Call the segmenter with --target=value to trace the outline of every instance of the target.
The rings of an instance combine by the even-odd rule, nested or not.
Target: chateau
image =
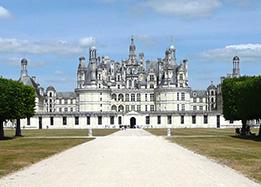
[[[89,56],[87,64],[85,57],[80,57],[77,72],[77,86],[73,92],[60,92],[56,90],[54,86],[50,86],[45,90],[37,83],[35,77],[29,77],[27,70],[27,60],[22,58],[21,65],[22,69],[19,81],[23,83],[34,87],[37,95],[36,100],[36,115],[29,119],[24,119],[20,121],[23,128],[98,128],[117,128],[123,125],[133,128],[139,127],[142,128],[166,128],[187,127],[192,128],[197,127],[206,128],[211,127],[215,128],[236,126],[242,124],[239,121],[231,122],[225,120],[222,115],[220,108],[219,96],[221,91],[220,86],[216,86],[212,84],[205,90],[194,90],[189,86],[188,67],[188,59],[177,61],[176,56],[176,48],[172,45],[167,49],[163,58],[156,61],[145,61],[143,52],[137,55],[134,39],[132,36],[130,45],[128,59],[120,62],[112,60],[108,57],[102,57],[97,55],[97,50],[94,46],[89,49]],[[239,67],[239,57],[233,57],[233,74],[228,76],[240,76]]]

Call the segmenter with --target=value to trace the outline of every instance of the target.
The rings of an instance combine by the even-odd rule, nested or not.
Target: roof
[[[46,90],[47,91],[52,91],[56,92],[55,88],[52,86],[48,86]]]
[[[57,97],[66,98],[76,98],[76,96],[75,92],[57,92]]]
[[[207,95],[207,94],[206,90],[193,90],[191,93],[191,97],[199,97],[200,98],[208,96]]]
[[[38,88],[38,84],[29,76],[21,76],[23,77],[19,77],[21,78],[17,81],[23,83],[25,85],[34,87],[36,90]]]

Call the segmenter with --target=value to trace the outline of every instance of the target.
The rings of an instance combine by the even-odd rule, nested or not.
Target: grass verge
[[[18,138],[14,138],[16,139],[11,139],[0,141],[0,177],[1,177],[9,173],[30,165],[50,156],[60,152],[77,145],[89,141],[93,139],[34,139]]]
[[[230,167],[241,172],[245,175],[261,183],[261,141],[256,138],[252,139],[244,139],[234,136],[234,129],[173,129],[173,137],[167,138],[172,142],[176,143],[191,150],[195,152],[206,156]],[[150,132],[155,135],[162,136],[166,136],[167,132],[166,129],[146,129]],[[258,129],[253,129],[252,132],[258,132]]]
[[[49,137],[56,136],[88,136],[88,129],[41,129],[43,130],[34,129],[30,130],[26,129],[27,130],[22,130],[22,135],[26,137],[46,137],[51,136]],[[93,129],[93,136],[104,136],[109,135],[119,130],[120,129]],[[6,131],[5,129],[5,134],[7,137],[11,137],[15,135],[15,130],[13,130],[7,129]]]

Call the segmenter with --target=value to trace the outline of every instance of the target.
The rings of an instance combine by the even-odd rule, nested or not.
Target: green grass
[[[1,177],[9,173],[30,165],[50,156],[80,144],[94,139],[92,138],[84,138],[89,134],[87,129],[47,129],[43,130],[22,130],[23,137],[13,138],[16,130],[5,130],[6,140],[0,140],[0,177]],[[93,136],[104,136],[108,135],[117,131],[119,129],[93,129]],[[72,136],[78,136],[81,138],[75,138]],[[62,137],[57,139],[56,137]]]
[[[72,147],[79,144],[92,140],[93,139],[37,139],[15,138],[17,139],[12,139],[0,141],[0,177],[9,173],[17,170],[21,168],[32,164],[50,156]]]
[[[45,136],[43,137],[54,136],[88,136],[88,129],[44,129],[40,130],[37,129],[33,130],[22,130],[22,135],[26,137],[33,137],[37,136],[40,137]],[[113,133],[119,130],[117,129],[93,129],[93,136],[105,136]],[[9,137],[15,135],[15,130],[5,130],[5,135]]]
[[[172,142],[179,144],[193,151],[206,156],[210,158],[215,160],[220,163],[225,164],[232,168],[241,172],[247,176],[261,183],[261,140],[256,138],[252,139],[243,139],[235,136],[234,129],[173,129],[173,137],[167,138]],[[160,136],[166,136],[166,129],[147,129],[150,133]],[[258,129],[251,129],[252,132],[258,133]]]

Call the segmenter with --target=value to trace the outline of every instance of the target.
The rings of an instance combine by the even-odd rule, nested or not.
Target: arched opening
[[[124,101],[124,98],[123,94],[119,94],[118,97],[119,102],[120,101]]]
[[[123,112],[124,110],[123,104],[122,106],[121,104],[118,108],[118,112]]]
[[[130,128],[136,128],[136,118],[135,117],[131,117],[130,120]]]
[[[112,111],[117,111],[117,109],[116,105],[113,105],[111,108]]]
[[[112,100],[115,100],[116,102],[117,98],[116,94],[112,94]]]

